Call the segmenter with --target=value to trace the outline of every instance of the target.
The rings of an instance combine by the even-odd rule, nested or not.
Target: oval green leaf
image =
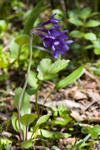
[[[83,36],[82,32],[78,31],[79,30],[75,30],[71,32],[70,35],[71,36],[75,38],[81,38]]]
[[[93,33],[85,33],[84,36],[85,39],[90,40],[96,40],[96,35]]]
[[[87,27],[95,27],[100,25],[100,22],[95,20],[90,20],[84,25]]]
[[[27,128],[33,121],[34,123],[35,118],[36,120],[37,115],[33,114],[26,114],[19,119],[21,119],[21,123],[25,125]]]
[[[100,55],[100,48],[96,48],[95,47],[94,52],[96,55]]]
[[[75,18],[70,18],[68,21],[76,26],[83,26],[83,22],[79,19]]]
[[[51,64],[51,60],[49,59],[43,59],[40,63],[37,69],[38,73],[39,71],[38,78],[41,80],[45,80],[53,78],[56,74],[57,73],[61,70],[63,69],[68,65],[69,61],[70,60],[58,60]]]
[[[37,74],[35,72],[31,71],[29,72],[28,83],[32,88],[37,89],[38,85],[37,83],[38,79],[36,77]]]
[[[89,7],[85,7],[87,8],[83,8],[80,12],[79,17],[82,19],[86,19],[90,16],[91,12],[91,8]]]
[[[51,114],[46,114],[48,115],[44,115],[39,118],[36,124],[36,128],[37,127],[46,122],[49,118]]]

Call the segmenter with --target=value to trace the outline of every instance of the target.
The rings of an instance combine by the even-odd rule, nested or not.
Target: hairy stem
[[[31,35],[30,40],[30,55],[29,62],[28,66],[26,79],[21,93],[19,98],[18,105],[18,120],[20,135],[20,140],[23,141],[23,137],[21,128],[20,117],[20,107],[22,98],[26,88],[28,80],[30,70],[31,66],[32,58],[32,45],[33,35]]]

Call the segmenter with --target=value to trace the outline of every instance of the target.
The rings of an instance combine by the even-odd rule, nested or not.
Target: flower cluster
[[[62,55],[66,53],[64,52],[69,50],[68,44],[70,44],[74,41],[70,40],[66,40],[68,39],[68,35],[64,34],[69,31],[68,30],[62,31],[57,30],[61,27],[58,24],[58,23],[60,20],[53,17],[57,14],[56,13],[52,15],[51,15],[50,19],[47,21],[43,23],[31,30],[31,34],[35,34],[41,37],[43,42],[44,47],[50,47],[52,49],[53,55],[53,60],[54,58],[57,59],[59,58],[59,52]],[[54,25],[54,26],[47,30],[48,29],[43,28],[45,25],[50,24],[50,23]]]

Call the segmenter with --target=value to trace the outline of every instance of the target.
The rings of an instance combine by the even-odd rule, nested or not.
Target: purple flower
[[[35,34],[41,37],[43,42],[44,47],[50,47],[52,49],[53,55],[53,60],[54,58],[57,59],[59,58],[59,54],[64,55],[62,54],[66,54],[64,53],[69,50],[68,44],[70,44],[74,41],[70,40],[66,40],[68,39],[68,35],[64,34],[67,32],[68,32],[68,30],[62,31],[57,30],[61,27],[58,24],[58,23],[60,20],[53,17],[57,14],[56,13],[52,15],[51,15],[50,19],[47,21],[43,23],[31,30],[31,34]],[[54,25],[54,26],[47,30],[48,29],[46,29],[42,27],[48,24],[50,24],[50,23]]]

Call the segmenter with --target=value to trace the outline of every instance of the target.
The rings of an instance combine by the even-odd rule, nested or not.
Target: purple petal
[[[55,46],[53,44],[51,48],[54,53],[55,50]]]
[[[57,23],[61,20],[55,18],[53,19],[50,20],[50,21],[52,24]]]
[[[66,45],[63,45],[63,50],[68,51],[69,49],[70,48]]]
[[[66,40],[66,44],[72,44],[74,42],[72,40],[68,40],[67,42]]]
[[[53,52],[53,58],[58,59],[59,58],[59,54],[57,52]]]
[[[55,41],[54,44],[55,45],[59,45],[61,43],[59,41]]]
[[[46,33],[48,33],[48,31],[49,30],[45,29],[40,30]]]
[[[63,51],[56,51],[62,55],[66,53]]]
[[[63,30],[65,31],[61,31],[61,33],[65,33],[69,31],[70,30]]]
[[[54,19],[52,18],[58,13],[55,13],[51,15],[50,19]]]
[[[56,30],[60,28],[60,27],[61,26],[56,23],[52,24],[55,26],[53,27],[52,27],[48,30],[52,30],[50,29],[55,30]]]
[[[41,40],[43,40],[43,44],[45,47],[50,46],[48,47],[52,47],[53,43],[55,39],[55,37],[50,36],[46,36]]]
[[[47,47],[47,43],[45,39],[43,39],[43,43],[44,47]]]
[[[68,35],[62,34],[59,36],[63,39],[68,39]]]
[[[48,35],[49,34],[52,36],[60,36],[60,32],[59,31],[55,31],[51,29],[48,31]]]
[[[47,21],[39,25],[40,26],[44,26],[50,23],[50,20]]]

